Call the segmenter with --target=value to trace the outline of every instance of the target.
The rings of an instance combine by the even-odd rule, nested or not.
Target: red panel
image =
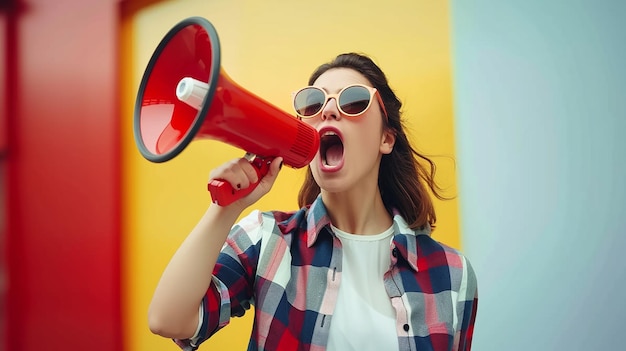
[[[6,345],[4,341],[6,337],[7,315],[6,311],[7,307],[7,299],[6,295],[8,266],[6,244],[7,227],[6,222],[6,201],[5,197],[6,191],[6,181],[5,183],[6,171],[5,156],[8,144],[7,135],[7,116],[10,110],[8,105],[7,90],[7,74],[9,51],[8,52],[9,45],[7,40],[9,31],[9,16],[0,11],[0,349],[4,350],[7,349]]]
[[[61,350],[79,348],[108,351],[121,349],[120,272],[120,159],[117,89],[117,1],[54,0],[29,1],[17,18],[15,61],[9,69],[14,73],[14,108],[9,125],[10,131],[7,165],[8,197],[8,235],[7,239],[9,272],[7,350]]]
[[[7,116],[9,112],[7,90],[7,86],[8,60],[10,55],[9,50],[9,45],[8,36],[10,25],[8,13],[1,11],[8,11],[0,8],[0,90],[0,161],[7,148],[8,143],[7,136]]]

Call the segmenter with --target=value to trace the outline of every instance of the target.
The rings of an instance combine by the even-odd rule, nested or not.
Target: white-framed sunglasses
[[[386,119],[388,118],[384,104],[381,97],[376,88],[371,87],[360,84],[353,84],[345,87],[335,94],[329,94],[324,90],[318,87],[310,86],[301,89],[293,94],[293,106],[298,117],[305,119],[313,117],[320,113],[331,98],[335,99],[340,112],[346,116],[351,117],[356,117],[361,115],[368,110],[372,102],[375,95]]]

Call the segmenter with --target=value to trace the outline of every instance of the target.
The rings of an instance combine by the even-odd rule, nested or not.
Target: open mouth
[[[340,136],[337,132],[329,130],[325,130],[320,135],[320,153],[322,165],[329,168],[336,168],[341,166],[343,160],[344,148],[342,140]]]

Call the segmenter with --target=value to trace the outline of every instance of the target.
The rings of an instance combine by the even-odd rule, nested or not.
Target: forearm
[[[220,251],[231,228],[240,214],[241,210],[234,208],[223,208],[212,204],[204,215],[175,253],[164,271],[154,293],[149,310],[149,324],[152,331],[165,337],[178,338],[187,338],[192,336],[196,329],[198,322],[198,310],[202,299],[210,286],[213,269]]]

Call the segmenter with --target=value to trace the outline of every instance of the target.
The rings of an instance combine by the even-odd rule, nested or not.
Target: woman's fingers
[[[259,180],[259,172],[252,163],[245,158],[235,159],[227,162],[211,171],[209,181],[218,180],[229,183],[235,191],[247,189],[251,186],[256,186],[256,188],[250,190],[249,194],[238,200],[241,205],[248,206],[256,202],[263,196],[269,192],[277,177],[282,166],[283,159],[280,157],[273,159],[267,168],[267,173]]]
[[[244,189],[250,186],[250,184],[257,182],[258,178],[256,171],[252,165],[244,158],[239,158],[227,162],[216,168],[210,172],[210,181],[218,179],[230,183],[234,189]]]

